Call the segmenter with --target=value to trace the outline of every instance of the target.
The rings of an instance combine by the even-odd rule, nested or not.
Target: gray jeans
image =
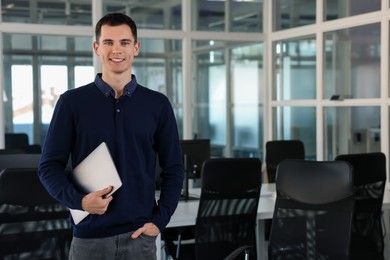
[[[124,260],[130,259],[143,260],[141,259],[150,260],[157,260],[156,251],[156,237],[149,236],[142,234],[136,239],[131,238],[132,231],[128,233],[122,234],[116,236],[92,239],[84,239],[73,237],[71,244],[69,256],[69,260]]]

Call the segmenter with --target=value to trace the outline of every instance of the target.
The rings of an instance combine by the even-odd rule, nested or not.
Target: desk
[[[199,202],[199,200],[191,200],[186,202],[180,201],[176,210],[167,226],[168,227],[174,227],[195,225],[197,213]],[[275,184],[262,184],[261,192],[261,196],[259,201],[257,219],[269,219],[273,217],[273,213],[275,201]],[[199,193],[201,189],[195,190],[191,193]],[[390,205],[390,198],[389,203]]]
[[[276,195],[275,192],[275,184],[270,184],[266,183],[262,184],[260,200],[259,201],[257,217],[257,227],[256,231],[258,259],[263,260],[268,259],[267,246],[266,242],[264,239],[264,220],[268,219],[272,219],[274,208]],[[195,200],[186,202],[180,201],[176,210],[167,226],[168,227],[190,226],[195,225],[199,201]],[[390,185],[385,187],[385,192],[383,200],[383,208],[385,216],[385,223],[384,228],[389,232],[388,228],[390,223],[390,218],[388,213],[390,209]],[[157,259],[160,260],[162,255],[161,252],[161,238],[159,235],[156,241],[157,247]],[[390,250],[388,238],[385,242],[385,258],[386,260]]]

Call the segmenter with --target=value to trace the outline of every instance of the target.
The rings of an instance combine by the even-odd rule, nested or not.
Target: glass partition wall
[[[31,143],[42,143],[58,96],[66,90],[91,82],[99,68],[99,64],[92,51],[93,27],[99,17],[108,12],[123,12],[133,17],[138,24],[141,51],[134,64],[134,71],[140,84],[166,94],[173,104],[181,139],[211,139],[212,157],[264,157],[263,148],[267,140],[300,139],[305,143],[306,159],[331,160],[339,154],[378,151],[389,155],[390,104],[389,77],[390,5],[388,0],[346,0],[253,0],[249,1],[165,0],[131,1],[101,0],[71,0],[61,1],[39,0],[1,0],[0,44],[3,62],[0,66],[1,85],[3,93],[2,110],[4,132],[27,132]]]
[[[272,31],[267,41],[273,48],[270,61],[273,65],[270,73],[271,96],[267,100],[271,107],[269,116],[273,126],[266,131],[267,139],[300,139],[304,141],[307,159],[332,160],[339,154],[373,152],[381,151],[388,154],[389,146],[389,123],[383,124],[388,117],[388,107],[389,23],[390,15],[388,1],[377,0],[368,2],[363,0],[348,1],[326,0],[320,1],[298,0],[289,1],[277,0],[269,7],[272,11]]]
[[[262,147],[263,131],[262,127],[263,115],[263,79],[262,44],[254,44],[244,45],[244,43],[231,42],[211,41],[205,44],[204,41],[193,41],[193,47],[194,73],[195,77],[192,88],[192,112],[194,136],[197,137],[210,139],[212,143],[212,155],[219,157],[229,156],[240,157],[260,157],[259,147]]]
[[[4,80],[3,95],[4,117],[4,132],[20,132],[27,133],[31,143],[41,143],[45,136],[55,104],[60,94],[69,88],[73,88],[91,82],[94,78],[91,48],[92,37],[74,36],[63,36],[3,33],[3,54]]]

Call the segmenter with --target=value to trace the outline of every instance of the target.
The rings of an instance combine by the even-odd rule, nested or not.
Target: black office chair
[[[266,150],[265,154],[266,170],[267,178],[269,183],[274,183],[276,174],[277,167],[280,162],[286,159],[305,159],[305,151],[303,142],[299,140],[274,140],[266,142]],[[272,223],[272,220],[264,220],[265,232],[265,240],[269,240],[269,234]]]
[[[355,204],[354,215],[352,224],[351,245],[351,259],[368,259],[373,260],[377,259],[384,260],[384,233],[382,223],[382,209],[383,197],[386,184],[386,158],[384,154],[379,152],[374,153],[350,154],[339,155],[334,159],[338,161],[348,161],[353,167],[354,180],[355,200]]]
[[[21,148],[25,149],[24,148],[29,145],[28,135],[24,133],[5,133],[5,147],[6,149]]]
[[[182,245],[183,249],[181,259],[186,259],[184,254],[188,254],[196,259],[243,259],[244,253],[256,259],[256,234],[255,230],[257,211],[261,187],[261,161],[257,158],[216,158],[207,160],[202,167],[202,187],[198,211],[195,228],[195,248],[188,249],[187,245]]]
[[[6,168],[0,174],[0,259],[6,256],[16,260],[21,255],[30,259],[67,259],[67,254],[72,236],[71,225],[69,219],[69,213],[68,209],[60,204],[51,197],[41,183],[37,173],[37,168]]]
[[[283,259],[319,259],[336,260],[349,259],[350,236],[354,201],[353,192],[353,179],[352,166],[346,162],[336,161],[309,161],[292,159],[283,161],[279,164],[276,177],[276,188],[277,194],[269,242],[268,253],[270,260]]]
[[[37,144],[31,144],[30,146],[28,136],[26,133],[5,133],[5,149],[10,150],[21,150],[25,153],[34,154],[40,154],[41,152],[41,145]]]
[[[275,183],[275,178],[277,167],[280,162],[285,159],[305,159],[305,151],[303,142],[299,140],[275,140],[271,141],[268,141],[266,144],[265,161],[268,180],[269,183]]]

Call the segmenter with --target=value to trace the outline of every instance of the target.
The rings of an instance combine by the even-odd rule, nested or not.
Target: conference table
[[[262,185],[257,214],[256,236],[257,242],[257,254],[259,260],[264,260],[268,259],[267,248],[267,243],[264,238],[264,221],[268,219],[272,219],[276,197],[275,184],[264,183]],[[180,201],[176,210],[167,226],[168,227],[179,227],[195,225],[199,201],[200,200],[189,200],[187,201]],[[385,192],[383,200],[384,222],[384,226],[386,229],[386,233],[390,233],[388,229],[390,222],[389,209],[390,211],[390,185],[385,187]],[[161,250],[161,238],[159,235],[156,241],[157,247],[157,259],[159,260],[164,259],[164,255]],[[385,245],[385,257],[389,256],[389,244],[390,240],[386,236]],[[198,196],[200,193],[200,189],[193,189],[189,192]]]

